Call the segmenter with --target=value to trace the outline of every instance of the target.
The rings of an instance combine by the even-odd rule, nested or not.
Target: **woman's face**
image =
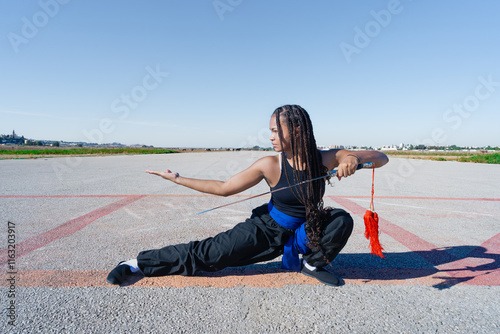
[[[282,123],[281,122],[281,127],[283,134],[283,139],[281,142],[276,122],[276,117],[274,114],[271,118],[269,128],[270,128],[271,134],[270,139],[273,146],[273,148],[276,152],[289,151],[290,149],[289,135],[289,131],[287,125]]]

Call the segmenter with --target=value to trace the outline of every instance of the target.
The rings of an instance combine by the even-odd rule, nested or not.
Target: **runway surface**
[[[105,283],[106,274],[120,261],[135,257],[139,251],[208,237],[225,230],[248,217],[251,209],[268,201],[268,195],[198,215],[203,210],[269,191],[264,182],[239,195],[225,198],[198,193],[145,173],[146,169],[171,169],[185,176],[224,180],[270,152],[209,152],[141,156],[77,157],[0,161],[0,217],[4,227],[0,231],[0,263],[2,267],[0,332],[36,332],[197,333],[237,331],[243,333],[343,333],[423,333],[500,333],[500,166],[494,165],[400,159],[392,158],[389,164],[375,172],[375,208],[380,218],[381,242],[387,256],[383,259],[369,255],[362,217],[370,204],[371,170],[361,170],[349,178],[333,181],[333,187],[327,187],[324,205],[346,209],[355,219],[355,229],[347,245],[329,269],[342,276],[346,284],[340,287],[327,287],[309,277],[280,269],[280,259],[241,268],[229,268],[217,273],[205,273],[192,277],[175,276],[156,278],[134,277],[121,288]]]

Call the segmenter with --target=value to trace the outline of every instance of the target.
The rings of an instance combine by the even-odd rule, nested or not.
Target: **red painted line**
[[[16,243],[15,250],[16,259],[50,243],[61,238],[66,237],[80,230],[96,220],[117,210],[144,197],[142,196],[130,196],[118,201],[71,220],[57,227],[32,238]],[[9,262],[7,258],[8,252],[8,248],[0,250],[0,265],[4,265]]]
[[[215,273],[209,273],[203,276],[181,276],[177,275],[158,277],[138,277],[137,280],[133,278],[130,280],[134,287],[171,287],[176,288],[195,287],[218,287],[227,288],[244,286],[249,287],[272,288],[280,288],[286,285],[319,285],[321,283],[315,279],[296,272],[269,271],[265,273],[248,270],[244,272],[238,271],[226,271],[225,274]],[[16,275],[16,287],[112,287],[105,279],[110,271],[96,271],[98,270],[84,271],[54,270],[35,270],[31,271],[19,271]],[[6,279],[10,275],[5,272],[3,278],[0,272],[0,287],[10,284]]]
[[[460,198],[438,197],[419,197],[399,196],[375,196],[375,198],[380,199],[409,199],[416,200],[414,199],[429,200],[446,200],[455,201],[453,200],[462,201],[500,201],[500,198]],[[333,199],[336,198],[372,198],[369,196],[326,196]]]
[[[217,195],[205,194],[144,194],[140,195],[0,195],[0,198],[113,198],[136,197],[222,197]],[[236,194],[226,198],[235,197],[250,197],[255,195]],[[265,197],[265,195],[262,196]]]
[[[102,198],[113,198],[134,197],[138,196],[147,197],[219,197],[221,196],[206,194],[153,194],[131,195],[110,194],[112,195],[0,195],[0,198]],[[438,200],[461,201],[500,201],[500,198],[460,198],[438,197],[428,197],[382,196],[375,196],[379,199],[409,199],[413,200],[417,199],[424,200]],[[333,199],[338,198],[370,198],[370,196],[325,196]],[[229,197],[250,197],[255,195],[236,194]],[[262,195],[264,197],[270,195]]]
[[[481,247],[483,247],[487,249],[487,251],[488,251],[495,254],[500,254],[500,233],[499,233],[482,244],[481,243]]]
[[[181,276],[177,275],[157,277],[133,277],[126,284],[135,287],[164,287],[181,288],[192,287],[229,288],[240,287],[279,288],[289,285],[323,285],[318,281],[301,273],[275,270],[229,269],[222,272],[208,273],[198,276]],[[354,284],[359,285],[369,284],[388,285],[425,285],[430,286],[443,283],[443,279],[435,269],[393,268],[372,268],[368,271],[360,268],[343,268],[336,271],[348,285]],[[81,271],[65,270],[33,270],[29,271],[20,271],[16,273],[16,287],[113,287],[104,280],[110,271],[94,270]],[[9,286],[9,273],[3,271],[3,278],[0,272],[0,287]]]
[[[119,197],[117,198],[129,197],[146,196],[144,195],[0,195],[0,198],[112,198]]]
[[[289,285],[322,285],[314,279],[297,272],[292,272],[277,270],[227,269],[221,272],[207,273],[197,276],[189,276],[137,277],[130,279],[126,285],[131,285],[135,287],[171,287],[175,288],[196,287],[222,287],[227,288],[240,287],[279,288]],[[446,286],[474,282],[473,285],[498,286],[498,281],[484,280],[482,275],[472,279],[468,277],[443,277],[441,272],[434,268],[339,268],[334,271],[341,276],[348,285],[354,284],[359,285],[371,284],[384,285],[407,285]],[[96,270],[77,271],[71,270],[27,270],[16,272],[16,286],[21,287],[112,287],[104,280],[110,271]],[[6,287],[10,284],[6,279],[10,277],[8,272],[0,272],[0,287]]]

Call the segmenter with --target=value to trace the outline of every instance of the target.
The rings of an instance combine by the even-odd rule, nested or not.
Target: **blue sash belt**
[[[290,238],[284,246],[284,253],[282,259],[282,268],[290,270],[300,271],[300,263],[298,253],[304,254],[309,251],[307,244],[307,239],[305,231],[305,218],[299,218],[290,216],[280,211],[274,207],[271,200],[268,205],[268,210],[271,217],[280,225],[285,228],[295,230],[295,233]]]

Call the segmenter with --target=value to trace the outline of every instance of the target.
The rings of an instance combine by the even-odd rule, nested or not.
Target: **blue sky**
[[[395,144],[491,145],[500,146],[500,19],[500,2],[495,0],[471,1],[450,0],[330,1],[205,0],[201,1],[94,1],[72,0],[4,1],[0,2],[0,134],[16,132],[29,138],[71,141],[116,142],[164,147],[204,147],[269,146],[269,116],[275,108],[285,104],[300,104],[310,113],[319,145],[360,145],[375,146]]]

